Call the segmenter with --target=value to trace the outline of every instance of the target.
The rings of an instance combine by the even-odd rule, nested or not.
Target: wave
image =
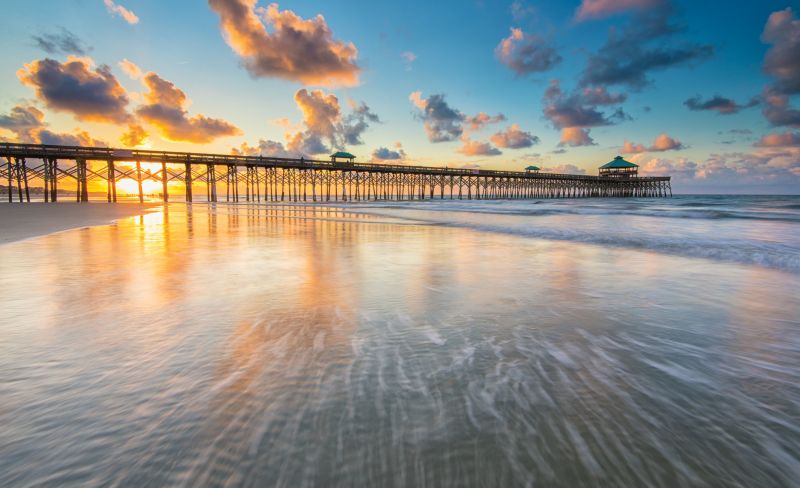
[[[694,258],[699,258],[772,268],[800,274],[800,249],[781,244],[748,242],[722,243],[716,240],[696,240],[688,241],[684,238],[657,237],[650,235],[635,235],[602,234],[560,229],[527,227],[523,228],[485,224],[443,223],[442,225],[453,227],[470,228],[475,230],[509,234],[551,240],[559,240],[621,248],[633,249]]]
[[[694,235],[688,236],[668,226],[663,227],[663,231],[656,234],[649,230],[631,228],[620,231],[612,227],[582,226],[555,227],[551,225],[540,225],[536,219],[507,219],[500,223],[479,218],[461,219],[448,212],[430,212],[423,215],[416,211],[402,217],[407,207],[397,208],[398,213],[385,208],[364,209],[366,213],[401,219],[405,218],[413,222],[543,239],[574,242],[618,248],[622,248],[694,258],[698,258],[766,267],[800,274],[800,248],[790,236],[786,243],[773,240],[749,240],[709,228],[706,237]],[[464,209],[460,211],[474,214],[491,213]]]
[[[485,201],[481,203],[464,203],[460,202],[385,202],[381,203],[375,202],[352,205],[349,209],[377,209],[396,208],[406,210],[484,214],[530,216],[577,215],[622,215],[679,219],[693,219],[716,220],[728,219],[795,222],[800,222],[800,213],[762,210],[738,209],[725,210],[710,208],[683,208],[691,205],[679,204],[680,208],[661,207],[650,205],[566,205],[562,206],[548,202],[536,201],[524,204],[515,204],[504,201]]]

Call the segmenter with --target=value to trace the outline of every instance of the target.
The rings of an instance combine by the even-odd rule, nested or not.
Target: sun
[[[138,195],[138,186],[136,180],[128,178],[123,178],[116,183],[117,192],[123,194],[134,195]],[[142,180],[142,190],[144,194],[162,193],[163,188],[160,182],[149,180]]]

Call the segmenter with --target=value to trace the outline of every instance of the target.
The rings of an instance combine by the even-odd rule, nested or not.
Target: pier
[[[624,177],[580,175],[366,163],[347,161],[281,158],[271,157],[51,145],[0,143],[0,157],[6,161],[0,167],[0,182],[7,182],[8,201],[31,202],[31,188],[42,188],[44,202],[56,202],[65,183],[75,191],[75,201],[89,201],[89,182],[100,182],[95,187],[105,187],[108,202],[117,202],[117,183],[125,178],[136,182],[139,202],[144,202],[143,181],[159,182],[163,202],[170,201],[171,182],[180,182],[184,201],[191,202],[197,198],[196,191],[198,186],[205,190],[205,201],[253,202],[300,201],[325,202],[336,201],[452,199],[522,199],[620,197],[671,197],[670,176],[647,177],[631,176]]]

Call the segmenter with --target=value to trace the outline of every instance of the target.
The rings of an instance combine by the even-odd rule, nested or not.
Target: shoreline
[[[32,202],[20,205],[15,203],[0,205],[0,245],[16,242],[70,230],[111,224],[120,219],[141,215],[153,208],[161,206],[157,204],[119,203],[114,205],[95,203],[89,203],[61,202],[55,205],[38,202]]]

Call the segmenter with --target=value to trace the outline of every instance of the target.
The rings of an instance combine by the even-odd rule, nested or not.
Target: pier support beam
[[[166,204],[169,200],[168,189],[168,184],[166,164],[165,162],[162,162],[161,177],[162,175],[162,186],[163,200]]]
[[[143,190],[141,170],[141,165],[140,161],[136,161],[137,184],[139,202],[143,204]]]
[[[107,200],[110,204],[112,202],[116,203],[116,182],[115,165],[113,160],[107,160]]]
[[[10,204],[13,200],[13,172],[11,160],[11,157],[7,157],[7,171],[8,171],[7,175],[8,183],[7,187],[8,195],[8,201]]]
[[[185,201],[191,203],[192,201],[192,182],[191,165],[188,161],[185,165],[185,172],[184,176],[185,184]]]
[[[57,192],[58,186],[57,188],[58,174],[58,164],[56,159],[51,159],[51,202],[57,202]]]

